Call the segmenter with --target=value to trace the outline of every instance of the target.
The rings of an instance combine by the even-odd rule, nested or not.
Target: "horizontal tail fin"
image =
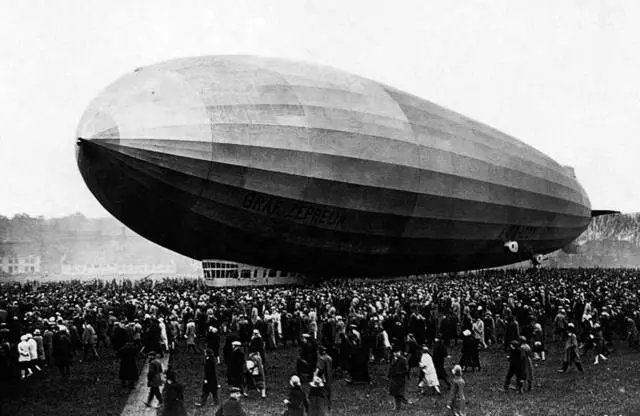
[[[596,217],[604,215],[614,215],[622,213],[620,211],[610,210],[592,210],[591,213],[591,218]]]

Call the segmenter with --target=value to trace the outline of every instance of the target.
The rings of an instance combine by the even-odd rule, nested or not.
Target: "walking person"
[[[422,354],[419,363],[420,373],[418,386],[422,393],[423,394],[427,393],[424,387],[433,388],[438,395],[441,395],[437,373],[428,347],[426,345],[422,347]]]
[[[147,385],[150,389],[147,399],[144,403],[147,407],[152,407],[151,403],[152,403],[154,396],[158,401],[159,405],[162,405],[163,399],[159,388],[163,385],[162,377],[163,369],[160,361],[161,353],[153,351],[149,353],[149,367],[147,377]]]
[[[216,366],[217,368],[217,358],[213,350],[208,347],[205,352],[204,377],[200,402],[195,405],[199,407],[205,406],[209,395],[213,397],[215,406],[218,406],[219,402],[218,397],[218,384]]]

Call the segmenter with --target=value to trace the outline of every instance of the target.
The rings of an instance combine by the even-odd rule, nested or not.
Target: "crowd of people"
[[[547,360],[546,342],[556,342],[564,344],[561,373],[573,366],[583,372],[582,357],[593,356],[593,366],[607,359],[614,346],[613,339],[625,340],[633,350],[639,349],[640,304],[640,271],[623,269],[541,269],[497,270],[457,275],[397,280],[334,280],[303,287],[208,288],[196,280],[177,280],[130,282],[73,282],[0,286],[0,375],[5,383],[27,379],[45,367],[58,368],[62,381],[70,378],[75,355],[84,361],[101,360],[96,347],[101,343],[116,351],[120,364],[119,377],[124,387],[135,387],[140,373],[136,358],[142,353],[149,356],[147,405],[154,400],[163,405],[166,414],[184,414],[184,393],[175,368],[162,368],[161,356],[187,352],[200,352],[200,346],[206,343],[202,393],[196,405],[203,406],[212,395],[219,415],[243,414],[241,398],[254,390],[259,398],[267,398],[266,365],[273,350],[281,348],[299,348],[294,374],[289,379],[290,392],[284,403],[288,415],[328,415],[334,406],[332,386],[337,376],[351,384],[371,382],[370,365],[388,365],[389,392],[398,410],[408,403],[406,389],[412,368],[418,373],[418,386],[424,394],[450,395],[446,404],[456,416],[465,414],[465,372],[482,371],[481,352],[488,347],[504,349],[509,358],[503,389],[525,393],[531,390],[535,360]],[[221,404],[218,398],[217,366],[224,366],[230,397]],[[454,368],[445,368],[445,359],[460,342],[461,360]],[[272,383],[284,383],[288,380],[268,380]]]

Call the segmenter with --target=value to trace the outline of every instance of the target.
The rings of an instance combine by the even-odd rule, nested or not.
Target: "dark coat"
[[[328,393],[325,387],[311,387],[309,393],[308,399],[309,403],[308,416],[329,416],[329,404]]]
[[[163,373],[162,364],[156,359],[154,359],[150,362],[147,377],[147,387],[159,387],[163,384],[162,377],[162,371]]]
[[[127,343],[118,350],[118,355],[120,359],[119,374],[120,380],[125,381],[134,381],[138,379],[138,370],[136,358],[138,350],[136,346],[132,343]]]
[[[237,348],[231,352],[228,363],[227,368],[227,380],[229,385],[239,387],[244,387],[245,383],[245,378],[246,362],[244,353],[241,348]]]
[[[395,355],[390,366],[388,375],[390,380],[389,387],[389,391],[392,396],[396,397],[405,395],[406,384],[409,374],[408,360],[403,356],[401,355],[397,357]]]
[[[203,386],[203,390],[206,391],[216,393],[218,388],[217,374],[216,369],[217,366],[215,357],[210,357],[206,358],[204,368],[204,379],[206,382]]]
[[[165,387],[163,392],[164,398],[164,408],[162,414],[164,416],[186,416],[186,412],[184,405],[183,386],[175,381],[171,383],[167,383]]]
[[[289,392],[287,408],[287,416],[304,416],[305,412],[309,410],[309,403],[306,395],[299,385],[298,387],[292,387]]]
[[[220,337],[218,333],[211,332],[207,332],[207,348],[213,350],[215,358],[219,355],[220,345]]]
[[[246,413],[242,407],[240,401],[234,398],[229,398],[224,402],[220,408],[216,411],[215,416],[246,416]]]
[[[54,337],[54,357],[58,366],[63,367],[70,366],[72,362],[74,348],[71,339],[68,335],[64,334],[62,335],[58,333]]]

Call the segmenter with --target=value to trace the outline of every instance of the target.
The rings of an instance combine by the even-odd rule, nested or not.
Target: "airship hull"
[[[133,230],[159,244],[195,259],[218,258],[303,273],[354,276],[402,275],[490,267],[517,262],[534,253],[548,253],[569,244],[588,226],[591,210],[587,196],[570,172],[543,154],[513,138],[422,99],[381,84],[333,69],[283,60],[252,57],[203,57],[177,60],[148,67],[124,76],[96,98],[84,115],[79,128],[78,164],[86,183],[104,207]],[[516,255],[504,251],[503,242],[516,240],[527,249]]]

